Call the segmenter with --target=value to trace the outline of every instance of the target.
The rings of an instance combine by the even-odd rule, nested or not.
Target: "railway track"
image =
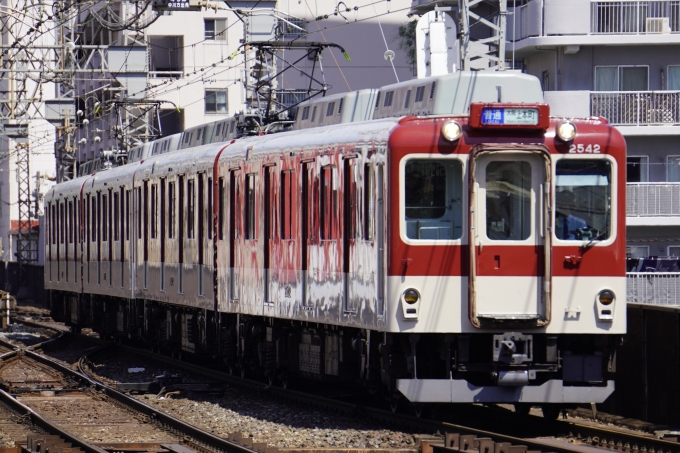
[[[569,421],[554,421],[531,416],[520,416],[501,409],[478,407],[467,408],[463,413],[445,412],[438,414],[438,421],[419,418],[357,403],[348,402],[346,398],[341,400],[268,385],[258,381],[244,379],[222,372],[179,361],[146,351],[123,346],[104,345],[83,357],[79,362],[79,371],[84,375],[90,374],[89,361],[114,348],[126,355],[136,355],[150,362],[160,362],[176,369],[182,369],[203,380],[203,387],[220,383],[266,392],[272,396],[311,406],[347,413],[359,413],[397,425],[416,427],[433,432],[447,433],[443,439],[423,440],[422,451],[428,453],[433,447],[440,451],[469,450],[491,453],[522,453],[533,451],[564,453],[578,451],[600,451],[604,449],[629,453],[680,453],[680,443],[611,428],[589,426]],[[121,385],[121,391],[144,392],[148,391],[153,382],[138,383]],[[196,390],[200,384],[194,383],[167,388],[165,392]],[[228,436],[235,441],[249,442],[240,438],[240,433],[233,433]],[[568,439],[569,443],[549,438],[536,439],[536,435],[557,438]],[[461,424],[460,420],[465,420],[465,425]]]
[[[22,348],[2,355],[0,366],[0,403],[15,411],[19,417],[29,418],[31,423],[39,428],[35,434],[26,434],[27,448],[35,452],[45,452],[45,444],[50,446],[50,453],[100,453],[111,452],[144,453],[252,453],[256,450],[202,431],[175,418],[162,413],[116,390],[96,382],[69,367],[48,358],[28,348]],[[12,344],[2,341],[2,347],[11,348]],[[266,446],[258,445],[262,452]],[[23,439],[18,439],[18,443],[23,443]]]

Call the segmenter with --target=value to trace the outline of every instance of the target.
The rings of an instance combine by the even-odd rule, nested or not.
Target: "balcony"
[[[641,91],[639,92],[590,92],[591,116],[601,116],[607,118],[612,125],[623,126],[662,125],[674,125],[680,123],[680,91]]]
[[[578,46],[587,45],[599,45],[676,44],[680,43],[680,5],[677,1],[655,0],[640,1],[636,0],[532,0],[516,8],[507,8],[511,14],[507,21],[507,39],[511,44],[505,49],[508,54],[515,53],[519,58],[536,52],[536,46],[573,46],[572,52],[578,51]]]
[[[628,183],[627,188],[627,192],[626,207],[627,217],[663,217],[680,216],[680,183]]]
[[[551,115],[570,117],[577,117],[600,116],[607,118],[610,124],[614,125],[625,135],[680,135],[680,100],[680,91],[599,92],[589,91],[545,91],[544,95],[545,101],[551,106]]]
[[[680,307],[680,272],[629,272],[627,275],[627,302],[652,305]]]
[[[667,34],[680,32],[680,2],[662,0],[632,1],[607,0],[609,1],[591,1],[590,24],[590,34]]]

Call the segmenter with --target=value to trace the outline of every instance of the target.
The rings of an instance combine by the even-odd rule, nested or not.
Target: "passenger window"
[[[364,167],[364,189],[363,206],[364,210],[363,223],[363,238],[370,241],[374,240],[375,222],[375,181],[374,177],[373,166],[366,164]]]
[[[459,239],[462,234],[462,165],[459,160],[443,159],[411,159],[405,164],[404,179],[404,209],[406,225],[406,237],[410,239],[431,240],[446,240]]]
[[[532,178],[531,163],[523,161],[497,161],[488,163],[486,170],[486,233],[488,238],[494,240],[525,240],[531,235],[531,204]]]
[[[256,180],[256,174],[248,174],[246,177],[246,202],[245,217],[246,239],[257,239],[256,228],[256,200],[255,196]]]
[[[113,197],[113,213],[114,217],[113,226],[113,235],[114,233],[113,241],[119,241],[120,214],[120,207],[119,194],[114,192]]]
[[[295,183],[295,171],[284,171],[281,175],[281,239],[292,239],[293,231],[293,206]]]
[[[322,240],[333,240],[338,238],[338,188],[337,167],[324,167],[321,172],[320,215],[320,236]]]
[[[170,182],[168,186],[169,208],[169,213],[168,238],[174,238],[174,227],[176,220],[176,197],[175,182]]]
[[[108,232],[109,228],[108,205],[108,196],[103,194],[102,199],[102,221],[101,225],[102,231],[102,241],[109,241]]]
[[[560,159],[556,165],[555,190],[555,234],[558,239],[578,241],[607,240],[611,234],[611,219],[612,215],[611,202],[611,165],[608,160],[598,159]]]
[[[187,224],[187,238],[192,239],[195,237],[195,181],[191,179],[187,181],[187,192],[188,208],[187,217],[188,215]]]
[[[151,229],[151,238],[156,238],[158,235],[158,185],[154,183],[151,187],[151,208],[150,206],[151,214],[150,213],[151,219],[150,225]]]

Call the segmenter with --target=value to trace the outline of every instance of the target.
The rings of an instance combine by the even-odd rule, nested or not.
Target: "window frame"
[[[616,68],[616,83],[617,89],[613,92],[627,92],[622,90],[621,89],[621,69],[631,67],[645,67],[647,70],[647,88],[643,90],[627,91],[632,93],[636,92],[645,91],[650,91],[649,84],[650,86],[650,65],[595,65],[593,72],[593,87],[595,92],[612,92],[609,90],[597,90],[597,72],[598,68]]]
[[[227,115],[229,106],[229,94],[227,88],[211,88],[204,90],[204,113],[207,115]],[[215,110],[208,110],[208,93],[214,93],[215,99]],[[225,98],[224,105],[224,110],[219,110],[217,99],[217,93],[224,93]]]
[[[607,160],[610,162],[611,174],[611,187],[610,236],[606,239],[593,242],[590,247],[604,247],[612,245],[616,240],[618,233],[618,187],[618,164],[612,155],[602,154],[594,156],[580,155],[566,155],[553,155],[551,170],[553,177],[551,192],[551,199],[552,213],[549,220],[551,227],[551,239],[554,246],[572,246],[581,244],[589,241],[562,239],[557,238],[554,226],[556,213],[556,196],[557,190],[555,182],[557,165],[562,159],[573,160]]]
[[[671,167],[670,163],[670,159],[673,158],[677,158],[679,163],[678,167],[680,168],[680,154],[674,154],[672,155],[667,155],[666,158],[666,181],[667,183],[680,182],[680,178],[676,181],[672,181],[670,178],[670,174],[669,172]],[[679,172],[679,177],[680,175],[680,170]]]
[[[679,91],[677,90],[671,90],[669,86],[670,79],[669,75],[670,69],[671,67],[675,67],[680,68],[680,64],[668,64],[666,68],[665,81],[665,85],[664,89],[668,91]]]
[[[644,180],[640,181],[628,181],[628,172],[626,172],[626,183],[645,183],[649,182],[649,175],[650,155],[626,155],[626,166],[628,170],[628,158],[642,158],[646,159]]]
[[[399,163],[399,234],[402,241],[406,244],[416,246],[441,246],[462,245],[468,240],[469,220],[464,208],[469,205],[466,176],[468,169],[467,155],[463,156],[459,155],[446,155],[427,153],[414,153],[403,156]],[[460,179],[461,189],[461,234],[459,238],[453,239],[415,239],[407,237],[407,220],[405,212],[405,168],[409,160],[420,160],[423,159],[429,159],[441,161],[448,160],[456,161],[460,165],[461,171]],[[378,169],[375,167],[376,175],[375,185],[378,183],[377,176]],[[375,232],[376,240],[379,232]],[[376,229],[378,220],[376,216]]]
[[[228,42],[227,36],[228,24],[228,18],[204,18],[204,43],[217,43],[224,44]],[[208,22],[212,22],[213,26],[212,34],[209,37],[208,33],[207,24]],[[218,33],[218,21],[223,21],[224,26],[222,31]]]

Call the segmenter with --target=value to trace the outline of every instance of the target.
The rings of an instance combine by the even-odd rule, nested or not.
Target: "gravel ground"
[[[230,433],[240,433],[245,437],[252,437],[254,442],[266,442],[269,446],[283,448],[416,448],[416,440],[413,434],[385,429],[374,420],[360,416],[352,417],[342,414],[331,414],[327,411],[312,409],[295,404],[277,401],[269,395],[259,395],[249,391],[234,388],[228,389],[223,396],[203,399],[173,398],[158,399],[154,396],[147,395],[143,397],[145,402],[165,412],[181,418],[185,421],[224,438]]]
[[[421,436],[431,437],[431,433],[417,433],[389,430],[387,426],[367,417],[332,413],[326,410],[312,409],[308,407],[277,399],[268,394],[240,388],[228,388],[220,396],[201,394],[189,398],[178,395],[160,398],[155,395],[143,395],[138,398],[152,406],[207,431],[225,438],[231,433],[240,433],[246,437],[252,437],[254,442],[266,442],[270,447],[287,448],[401,448],[417,449],[416,437]],[[151,364],[148,359],[132,356],[112,355],[98,358],[93,367],[95,377],[109,384],[121,382],[147,382],[160,373],[183,373],[161,363]],[[129,373],[127,368],[144,368],[143,372]],[[183,382],[203,382],[186,376]]]

